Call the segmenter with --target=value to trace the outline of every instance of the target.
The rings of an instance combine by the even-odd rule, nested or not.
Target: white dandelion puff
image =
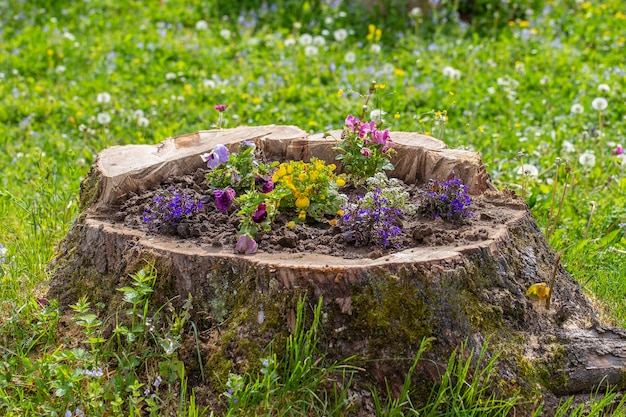
[[[592,101],[591,106],[596,110],[601,111],[605,110],[608,106],[608,103],[606,99],[602,97],[597,97]]]
[[[589,150],[587,150],[579,156],[579,163],[584,166],[591,167],[595,166],[596,162],[596,158],[593,152]]]
[[[97,95],[97,102],[102,104],[109,103],[111,100],[111,96],[110,94],[106,92],[102,92]]]
[[[584,107],[580,104],[578,103],[576,103],[572,105],[570,110],[572,114],[580,114],[584,113]]]

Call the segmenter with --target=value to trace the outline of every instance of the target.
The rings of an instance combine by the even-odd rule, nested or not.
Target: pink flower
[[[257,252],[258,246],[257,242],[250,235],[246,234],[239,235],[236,245],[235,250],[239,253],[252,254]]]
[[[389,138],[389,132],[387,128],[383,131],[382,131],[374,129],[372,131],[372,141],[375,143],[382,145],[387,145],[387,141]]]
[[[226,212],[229,208],[236,194],[236,193],[231,187],[227,187],[223,190],[215,190],[213,193],[216,201],[216,205],[219,210]]]
[[[624,153],[624,151],[621,144],[619,146],[618,144],[616,148],[613,152],[614,155],[623,155]]]
[[[228,105],[224,104],[219,104],[215,105],[215,110],[216,110],[221,113],[222,112],[224,112],[228,107]]]
[[[360,120],[357,118],[350,114],[346,117],[345,124],[348,128],[354,131],[356,131],[358,128],[360,124]]]
[[[361,150],[361,154],[366,157],[370,157],[371,155],[371,150],[368,148],[362,148]]]
[[[372,121],[368,123],[362,123],[360,127],[359,136],[362,138],[367,135],[367,134],[372,132],[376,129],[376,125],[375,121]]]

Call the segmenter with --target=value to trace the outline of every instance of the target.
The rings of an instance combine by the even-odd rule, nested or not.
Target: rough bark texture
[[[543,395],[548,397],[591,392],[600,385],[623,388],[626,365],[626,332],[602,327],[581,288],[561,266],[558,271],[550,310],[524,296],[529,285],[548,281],[556,258],[523,202],[511,193],[493,191],[478,153],[447,149],[441,141],[420,135],[396,132],[391,135],[399,155],[393,175],[409,182],[446,178],[451,171],[460,176],[474,194],[482,194],[513,214],[510,221],[491,229],[488,240],[462,247],[417,248],[374,259],[348,260],[331,256],[259,254],[243,256],[162,236],[152,236],[116,225],[106,216],[128,195],[140,192],[172,175],[191,172],[204,164],[198,156],[220,143],[233,147],[242,140],[253,140],[269,159],[308,159],[313,156],[334,162],[333,140],[319,135],[310,136],[296,127],[266,126],[202,132],[173,138],[157,146],[137,145],[109,148],[100,154],[81,191],[81,215],[59,247],[52,267],[53,275],[49,294],[66,307],[85,294],[93,301],[107,304],[101,315],[110,316],[121,304],[121,294],[115,289],[128,284],[128,274],[153,261],[159,273],[153,303],[158,306],[175,297],[184,301],[192,293],[194,320],[204,337],[199,342],[205,369],[211,369],[208,386],[213,386],[231,370],[242,370],[257,361],[259,353],[270,340],[284,337],[293,325],[295,300],[306,292],[311,300],[323,297],[323,345],[332,360],[355,355],[367,370],[362,382],[383,385],[387,379],[394,390],[399,389],[411,361],[423,337],[434,337],[436,341],[429,354],[430,361],[419,367],[415,381],[435,381],[449,354],[465,340],[470,347],[504,352],[499,362],[502,396],[519,389],[529,397]],[[199,367],[194,346],[185,360],[192,375]]]

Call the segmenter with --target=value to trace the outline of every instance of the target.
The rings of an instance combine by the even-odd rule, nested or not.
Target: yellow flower
[[[303,209],[309,206],[310,205],[310,201],[308,197],[304,196],[302,196],[298,198],[295,203],[296,207],[300,209]]]
[[[298,219],[303,221],[306,220],[306,211],[303,210],[299,212]]]
[[[253,98],[252,102],[255,104],[258,104],[262,102],[262,99],[258,97],[254,97],[256,98]]]
[[[329,219],[329,223],[331,226],[335,226],[337,222],[337,219],[331,219],[330,221]]]
[[[289,221],[286,225],[286,227],[292,230],[294,229],[296,225],[294,221]]]
[[[319,124],[315,121],[309,121],[308,124],[310,127],[314,127],[318,125]]]
[[[343,178],[339,177],[336,180],[336,184],[340,187],[344,186],[345,184],[345,180]]]
[[[519,24],[520,27],[522,28],[526,28],[530,27],[530,22],[526,21],[527,20],[522,20]]]
[[[395,113],[394,116],[395,119],[399,119],[400,117],[400,113]]]
[[[272,181],[276,183],[277,182],[284,176],[285,176],[287,172],[286,171],[285,164],[282,164],[278,167],[280,168],[272,175]]]
[[[394,70],[394,74],[397,76],[403,76],[405,75],[405,71],[401,69],[397,68]]]
[[[303,172],[298,175],[298,179],[302,182],[306,181],[308,178],[307,179],[307,174]]]
[[[480,133],[483,133],[484,131],[484,127],[482,126],[478,126],[478,129]]]
[[[343,90],[341,89],[339,89],[337,94],[338,96],[339,97],[343,96]]]

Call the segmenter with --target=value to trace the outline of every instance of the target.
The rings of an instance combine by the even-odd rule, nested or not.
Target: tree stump
[[[464,341],[477,352],[484,347],[488,353],[503,352],[498,366],[503,394],[519,389],[529,398],[538,395],[559,396],[593,392],[597,387],[625,388],[626,331],[602,326],[588,298],[563,267],[558,267],[550,310],[524,296],[531,284],[550,281],[556,258],[523,201],[510,191],[495,191],[478,154],[449,148],[439,140],[413,133],[395,132],[391,134],[397,154],[393,176],[412,184],[434,179],[444,180],[453,171],[488,208],[478,214],[489,220],[490,210],[507,211],[507,221],[491,225],[483,238],[466,245],[447,244],[419,247],[373,259],[345,259],[328,255],[236,254],[228,250],[126,228],[112,219],[117,207],[131,195],[141,193],[172,176],[193,172],[204,165],[199,155],[222,143],[234,150],[240,141],[253,141],[269,160],[307,160],[312,157],[335,162],[334,138],[310,135],[296,127],[271,125],[207,131],[171,138],[157,145],[114,146],[101,152],[81,187],[80,215],[61,244],[51,265],[52,275],[49,296],[58,299],[64,309],[83,295],[104,305],[101,316],[112,317],[123,296],[115,289],[128,284],[128,276],[151,261],[159,272],[153,301],[159,305],[169,300],[183,300],[193,294],[193,320],[206,338],[199,340],[203,364],[214,386],[231,371],[239,371],[256,362],[262,349],[272,339],[284,337],[293,325],[296,299],[306,293],[310,302],[323,297],[323,316],[320,346],[336,361],[355,354],[365,369],[361,383],[399,388],[423,337],[436,339],[428,357],[433,360],[418,368],[415,380],[436,382],[449,354]],[[193,341],[184,360],[191,375],[200,369]]]

